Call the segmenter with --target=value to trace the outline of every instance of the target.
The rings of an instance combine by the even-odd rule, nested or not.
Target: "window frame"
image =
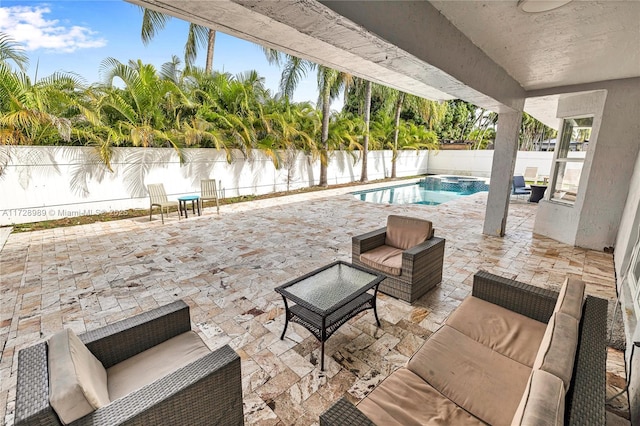
[[[590,125],[589,138],[593,129],[594,116],[592,113],[568,117],[563,117],[557,139],[552,167],[551,179],[549,183],[550,187],[548,193],[549,201],[570,206],[574,205],[580,189],[580,181],[585,161],[585,157],[574,157],[570,156],[571,150],[570,148],[573,131],[576,127],[580,128],[585,126],[576,126],[570,123],[572,121],[584,119],[591,119]],[[563,197],[569,192],[565,192],[560,189],[556,190],[558,183],[558,177],[562,169],[563,180],[567,170],[579,170],[579,174],[576,185],[575,192],[566,198]],[[568,165],[572,163],[580,163],[579,169],[568,169]],[[567,126],[571,125],[571,132],[567,134]],[[555,195],[560,193],[563,193],[559,198]]]

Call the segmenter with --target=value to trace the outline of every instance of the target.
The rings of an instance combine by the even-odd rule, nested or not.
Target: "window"
[[[559,143],[556,149],[556,155],[553,170],[551,186],[553,190],[551,194],[551,200],[569,204],[573,204],[576,198],[581,174],[584,162],[583,156],[576,154],[576,151],[586,149],[591,133],[593,117],[577,117],[573,118],[564,118]]]
[[[636,315],[640,320],[640,232],[635,242],[631,255],[631,259],[626,276],[627,281],[630,289],[634,305]]]

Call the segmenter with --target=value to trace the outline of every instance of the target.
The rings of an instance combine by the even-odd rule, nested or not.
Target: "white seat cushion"
[[[107,369],[109,398],[113,401],[156,381],[202,357],[211,352],[196,332],[190,331],[179,335],[130,358]]]
[[[66,329],[50,337],[48,344],[48,363],[49,375],[50,403],[57,415],[64,424],[68,424],[88,414],[110,402],[107,387],[107,374],[101,362],[89,351],[72,330]]]

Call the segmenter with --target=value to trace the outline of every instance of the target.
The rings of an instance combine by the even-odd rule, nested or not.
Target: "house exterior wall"
[[[601,90],[583,93],[566,95],[558,100],[557,115],[560,121],[558,128],[562,128],[561,122],[563,118],[586,116],[593,116],[592,130],[588,148],[581,175],[577,197],[573,204],[566,204],[548,200],[551,190],[546,195],[545,200],[541,200],[534,226],[534,232],[571,245],[577,245],[579,223],[581,219],[582,210],[588,195],[595,196],[594,191],[587,191],[587,184],[590,173],[590,167],[599,139],[599,131],[603,113],[603,108],[606,97],[606,91]],[[557,152],[554,152],[554,163],[557,158]]]
[[[627,339],[626,362],[634,366],[633,371],[628,371],[630,417],[633,425],[640,425],[640,369],[636,366],[640,366],[640,347],[632,352],[632,337],[639,323],[640,312],[637,312],[632,299],[631,290],[626,278],[633,246],[640,231],[640,154],[636,160],[633,174],[631,180],[628,195],[616,240],[616,246],[614,256],[618,293],[620,297],[621,313],[623,317]],[[630,361],[633,354],[634,360]]]
[[[640,347],[632,351],[632,336],[638,326],[638,320],[640,313],[636,311],[631,295],[629,285],[626,278],[633,246],[640,231],[640,155],[637,155],[633,171],[629,184],[629,188],[616,239],[614,257],[617,281],[617,286],[620,297],[621,310],[623,317],[627,339],[627,347],[626,356],[627,366],[632,365],[634,371],[628,372],[631,376],[627,377],[629,384],[629,402],[632,425],[640,425],[640,367]],[[635,137],[640,145],[640,134]],[[634,359],[631,361],[632,352]]]
[[[600,250],[615,244],[624,207],[630,188],[629,182],[633,173],[636,158],[640,149],[640,79],[613,82],[607,86],[607,94],[599,130],[597,142],[593,147],[590,141],[589,151],[594,155],[587,155],[587,160],[589,172],[584,201],[577,232],[576,245]]]

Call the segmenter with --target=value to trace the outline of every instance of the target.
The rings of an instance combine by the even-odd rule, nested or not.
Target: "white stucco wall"
[[[638,326],[638,317],[640,313],[636,312],[631,293],[625,278],[629,265],[631,250],[640,231],[640,154],[636,161],[630,184],[629,191],[616,240],[616,248],[614,258],[617,275],[617,286],[620,296],[621,311],[627,336],[627,345],[626,358],[628,366],[632,353],[632,344],[631,337]],[[633,377],[629,377],[630,414],[634,425],[640,424],[640,367],[640,348],[636,348],[632,363],[634,367]]]
[[[576,239],[576,245],[600,250],[615,243],[623,210],[630,188],[629,184],[640,147],[640,78],[634,81],[624,80],[609,84],[596,144],[589,146],[590,151],[593,147],[593,156],[586,156],[589,163],[585,196]]]
[[[224,153],[209,149],[185,149],[186,164],[181,165],[175,152],[170,149],[119,148],[114,150],[112,161],[113,172],[108,171],[96,156],[93,148],[77,147],[0,147],[11,155],[11,160],[0,179],[0,226],[100,213],[105,211],[116,212],[132,208],[148,208],[146,185],[152,183],[163,183],[169,198],[200,192],[200,179],[216,178],[225,197],[244,195],[257,195],[318,185],[320,165],[318,161],[312,162],[310,157],[298,152],[288,166],[284,162],[282,168],[276,170],[272,161],[259,151],[254,151],[249,159],[234,151],[232,164],[227,163]],[[328,184],[341,184],[357,181],[360,177],[361,163],[358,152],[353,156],[344,152],[336,152],[331,155],[328,171]],[[428,173],[429,152],[404,151],[397,158],[397,176],[402,177]],[[374,151],[369,154],[368,175],[373,180],[390,176],[392,153],[388,151]]]
[[[319,176],[319,162],[311,163],[308,157],[298,154],[294,160],[289,184],[287,188],[287,167],[276,169],[270,159],[256,151],[250,159],[244,159],[240,152],[234,153],[234,161],[228,165],[223,153],[206,149],[185,150],[187,162],[181,166],[175,152],[170,149],[119,148],[114,150],[113,173],[106,170],[91,148],[77,147],[1,147],[10,150],[12,160],[0,178],[0,226],[98,213],[105,211],[115,212],[131,208],[148,208],[146,185],[150,183],[163,183],[170,198],[191,193],[198,193],[201,179],[216,178],[226,197],[284,191],[317,185]],[[403,151],[398,154],[397,165],[398,177],[432,174],[468,175],[490,177],[493,151],[450,151],[428,152]],[[354,157],[346,153],[333,153],[328,170],[328,181],[330,185],[359,181],[361,164],[358,152]],[[519,152],[514,173],[523,173],[525,167],[538,166],[540,174],[548,174],[553,152]],[[371,151],[369,155],[369,180],[376,180],[390,176],[392,152],[388,151]]]
[[[632,343],[631,338],[638,325],[637,319],[640,315],[636,310],[631,297],[631,293],[625,278],[629,266],[631,251],[640,231],[640,155],[637,155],[630,183],[616,238],[614,259],[617,276],[617,286],[620,296],[621,311],[623,316],[627,338],[626,360],[628,366],[632,353]],[[630,409],[632,424],[636,425],[640,424],[640,367],[640,348],[636,348],[632,364],[634,368],[633,376],[628,378],[629,383]],[[635,136],[640,139],[640,134]]]
[[[428,172],[431,174],[441,174],[464,175],[483,177],[490,178],[493,159],[493,151],[489,150],[443,150],[431,153],[429,160],[429,165]],[[553,152],[541,152],[519,151],[517,155],[516,164],[514,170],[514,174],[523,175],[526,167],[538,167],[538,176],[549,176],[552,162]],[[587,153],[577,152],[576,156],[583,156]]]

